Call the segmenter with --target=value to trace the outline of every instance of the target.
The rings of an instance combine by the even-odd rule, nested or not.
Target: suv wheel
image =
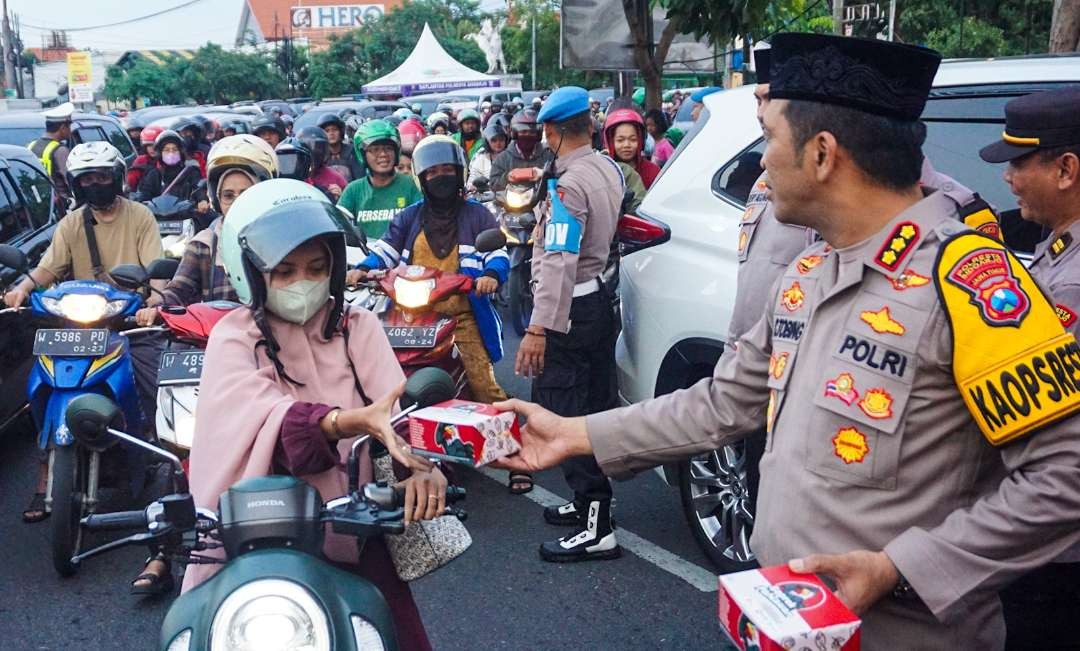
[[[752,442],[748,443],[739,442],[680,463],[679,484],[684,514],[697,543],[722,574],[754,568],[758,566],[748,544],[754,523],[754,501],[750,486],[756,472],[760,453],[755,454],[757,446]]]

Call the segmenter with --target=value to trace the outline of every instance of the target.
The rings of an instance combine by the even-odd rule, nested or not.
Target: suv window
[[[22,147],[26,147],[35,140],[43,136],[44,132],[43,126],[39,128],[0,128],[0,144],[8,144]]]
[[[25,219],[23,208],[9,176],[5,173],[0,173],[0,242],[8,243],[18,236],[23,234],[29,230],[29,226]]]
[[[764,140],[759,140],[746,149],[716,172],[712,180],[712,189],[713,193],[723,198],[729,199],[741,206],[745,205],[753,185],[762,172],[761,161],[765,148]]]
[[[22,161],[9,159],[10,168],[27,206],[33,228],[39,228],[47,224],[50,220],[52,188],[48,179],[36,169]]]
[[[99,128],[95,126],[84,126],[75,129],[76,139],[80,144],[83,143],[103,141],[108,141],[103,131]]]
[[[129,158],[135,154],[131,141],[125,132],[121,130],[114,124],[110,122],[102,125],[106,133],[109,142],[120,151],[121,155],[125,158]]]

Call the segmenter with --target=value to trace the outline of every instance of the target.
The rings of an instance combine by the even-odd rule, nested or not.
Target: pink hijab
[[[297,401],[321,403],[346,409],[364,406],[355,388],[342,334],[336,333],[330,342],[321,338],[327,306],[301,327],[268,314],[268,321],[282,349],[277,353],[288,375],[305,386],[297,386],[279,377],[262,346],[256,352],[256,343],[262,338],[249,309],[237,309],[217,323],[209,339],[196,414],[196,426],[190,459],[190,487],[197,507],[216,509],[220,494],[240,479],[270,474],[272,457],[286,411]],[[352,309],[347,312],[349,335],[348,353],[364,390],[371,400],[378,400],[399,385],[405,378],[376,316],[365,310]],[[318,489],[324,502],[344,494],[348,485],[343,468],[334,468],[322,473],[300,477]],[[355,563],[358,559],[355,539],[328,532],[324,549],[329,559]],[[190,590],[221,568],[217,565],[189,565],[184,579],[183,591]],[[362,455],[361,482],[370,481],[371,469],[367,455]],[[342,461],[347,459],[352,438],[339,442],[338,448]]]

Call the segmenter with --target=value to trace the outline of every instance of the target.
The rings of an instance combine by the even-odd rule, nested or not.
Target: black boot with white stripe
[[[579,526],[583,527],[585,525],[584,510],[576,501],[571,501],[564,504],[556,506],[549,506],[544,509],[544,519],[549,524],[559,526]]]
[[[611,501],[591,501],[586,504],[585,517],[582,530],[553,542],[545,542],[540,547],[540,555],[543,560],[550,562],[571,562],[591,560],[607,560],[621,557],[621,549],[617,543],[611,517]]]

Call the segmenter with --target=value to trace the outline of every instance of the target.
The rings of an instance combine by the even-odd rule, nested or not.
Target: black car
[[[396,110],[408,107],[404,102],[394,101],[372,101],[368,100],[356,101],[349,100],[345,101],[324,101],[310,108],[302,115],[295,120],[293,127],[294,134],[304,127],[316,126],[318,119],[329,112],[335,114],[344,120],[350,115],[357,115],[364,120],[376,118],[384,118],[390,115]]]
[[[24,146],[0,145],[0,243],[16,246],[26,253],[32,266],[36,265],[51,242],[60,215],[53,199],[53,188],[40,163]],[[0,318],[0,433],[15,422],[25,401],[25,387],[32,360],[31,352],[34,329],[29,320],[18,314],[2,314]],[[18,274],[15,270],[0,266],[0,287],[7,287],[17,280]]]
[[[113,117],[91,113],[76,112],[73,116],[71,146],[87,142],[106,141],[116,147],[122,154],[129,167],[136,156],[136,150],[119,120]],[[12,145],[25,148],[34,140],[43,136],[45,121],[41,112],[21,112],[0,113],[0,144]]]

